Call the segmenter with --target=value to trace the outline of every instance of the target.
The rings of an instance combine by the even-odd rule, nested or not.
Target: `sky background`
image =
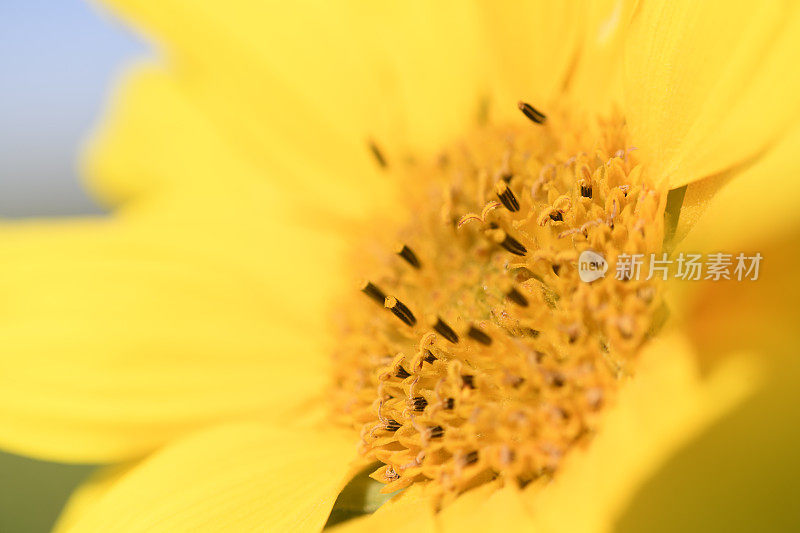
[[[127,62],[148,53],[147,46],[110,15],[97,6],[83,0],[0,0],[0,217],[72,214],[99,211],[82,189],[76,170],[76,154],[104,106],[109,85]]]
[[[0,217],[50,216],[101,212],[82,189],[76,169],[76,155],[103,109],[109,86],[128,61],[148,54],[147,46],[100,8],[80,0],[0,0]],[[0,452],[0,533],[36,533],[49,531],[69,492],[92,471],[91,466],[59,465],[22,458]]]

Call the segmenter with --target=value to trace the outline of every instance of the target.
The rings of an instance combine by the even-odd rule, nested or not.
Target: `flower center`
[[[483,126],[430,164],[413,164],[392,171],[404,182],[411,222],[399,232],[403,242],[394,249],[372,244],[359,249],[358,264],[370,280],[347,309],[335,358],[334,406],[339,417],[360,431],[363,454],[384,464],[372,477],[388,484],[386,493],[429,479],[446,497],[493,479],[522,484],[556,472],[562,459],[573,448],[589,441],[600,425],[603,408],[611,403],[624,378],[632,372],[638,351],[651,334],[663,312],[662,286],[657,280],[614,275],[617,254],[649,254],[662,250],[665,194],[645,181],[621,117],[590,119],[565,109],[547,117],[526,104],[519,105],[527,118],[515,126]],[[608,274],[591,282],[581,281],[578,256],[588,249],[608,260]]]

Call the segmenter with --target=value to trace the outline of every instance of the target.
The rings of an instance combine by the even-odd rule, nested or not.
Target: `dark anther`
[[[465,455],[464,460],[464,464],[466,465],[470,465],[475,463],[478,461],[479,455],[477,451],[471,451]]]
[[[423,411],[428,404],[427,400],[421,396],[411,398],[410,402],[413,410],[419,412]]]
[[[423,361],[428,362],[426,363],[432,364],[435,360],[436,362],[436,357],[428,350],[427,349],[426,354],[423,358]]]
[[[528,336],[535,338],[539,336],[540,332],[534,329],[526,327],[521,328],[523,335]]]
[[[518,241],[503,231],[498,229],[499,233],[496,233],[496,241],[506,250],[515,255],[524,256],[527,252],[527,248]]]
[[[512,287],[506,295],[506,297],[514,303],[522,307],[528,307],[528,301],[516,288]]]
[[[395,376],[401,380],[406,378],[410,376],[410,374],[401,366],[399,366],[396,371]]]
[[[554,373],[551,377],[551,381],[552,385],[559,388],[564,386],[565,382],[565,379],[563,375],[559,373]]]
[[[394,432],[398,430],[401,426],[401,424],[395,420],[390,418],[385,422],[384,427],[387,431]]]
[[[384,306],[407,325],[412,326],[416,324],[416,319],[410,310],[404,304],[394,297],[385,297]]]
[[[501,178],[506,184],[509,184],[513,178],[513,174],[509,173],[506,173],[502,175]]]
[[[554,211],[550,213],[549,217],[554,221],[562,221],[563,219],[562,213],[558,211],[554,210]]]
[[[429,434],[431,439],[441,438],[444,434],[444,428],[438,425],[433,427],[429,428]]]
[[[451,410],[454,408],[454,404],[455,402],[454,398],[447,398],[443,403],[443,408],[446,410]]]
[[[520,205],[514,194],[505,182],[499,181],[495,187],[495,191],[500,201],[509,211],[516,212],[520,210]]]
[[[416,255],[408,246],[404,245],[398,248],[397,254],[405,260],[409,264],[413,267],[417,269],[421,268],[421,264]]]
[[[592,198],[592,188],[591,186],[587,186],[581,185],[580,190],[581,197]]]
[[[527,252],[527,248],[518,241],[509,235],[506,234],[506,238],[500,243],[506,250],[516,255],[524,256]]]
[[[474,375],[462,375],[461,377],[464,385],[465,386],[472,389],[475,389],[474,379]]]
[[[538,124],[543,124],[546,120],[546,116],[527,103],[520,101],[518,103],[518,107],[527,118],[534,122]]]
[[[490,336],[474,326],[471,326],[468,332],[468,336],[474,340],[484,345],[491,345],[492,341]]]
[[[383,305],[385,301],[385,295],[377,286],[372,283],[367,281],[363,285],[361,290],[368,296],[379,304]]]
[[[450,342],[455,344],[459,340],[458,336],[454,330],[446,323],[440,318],[438,318],[436,323],[434,326],[434,330],[441,335]]]
[[[515,376],[511,381],[511,385],[515,388],[519,388],[525,381],[525,379],[521,377]]]
[[[369,139],[368,144],[370,151],[377,162],[381,168],[386,168],[388,165],[387,161],[382,153],[374,141],[370,140]]]
[[[559,275],[560,270],[561,266],[556,264],[553,264],[552,267],[552,271],[553,271],[555,275]]]

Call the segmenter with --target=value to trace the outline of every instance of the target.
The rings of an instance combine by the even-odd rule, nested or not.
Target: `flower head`
[[[659,279],[618,279],[611,274],[590,284],[581,280],[577,266],[580,252],[597,249],[607,256],[661,252],[666,189],[646,181],[621,117],[587,119],[570,110],[544,114],[528,104],[519,104],[524,118],[511,127],[483,126],[428,165],[404,164],[392,178],[404,184],[411,220],[396,250],[365,245],[357,249],[359,266],[373,277],[361,289],[372,302],[360,301],[344,307],[341,344],[336,351],[335,374],[341,414],[361,431],[365,454],[385,463],[375,477],[390,484],[388,490],[402,488],[417,480],[432,480],[442,491],[456,494],[498,476],[522,485],[554,472],[571,449],[591,440],[604,405],[610,404],[626,377],[635,371],[635,359],[643,344],[656,333],[665,312]],[[374,303],[392,312],[377,312]]]

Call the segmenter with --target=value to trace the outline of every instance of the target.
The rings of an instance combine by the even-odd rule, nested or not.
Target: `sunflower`
[[[366,3],[114,1],[112,7],[163,47],[163,59],[130,69],[84,162],[92,189],[114,210],[111,217],[20,223],[3,227],[0,445],[12,451],[57,461],[110,463],[75,493],[58,526],[70,531],[318,530],[348,514],[364,514],[334,526],[340,530],[486,530],[597,531],[611,528],[641,486],[681,447],[760,391],[778,391],[782,408],[796,366],[789,357],[797,294],[791,277],[797,239],[797,204],[800,14],[792,2],[549,2],[374,5]],[[684,281],[620,273],[624,257],[650,257],[641,270],[692,254],[743,254],[764,257],[759,279]],[[578,277],[579,255],[588,250],[605,257],[608,274],[587,284]]]

